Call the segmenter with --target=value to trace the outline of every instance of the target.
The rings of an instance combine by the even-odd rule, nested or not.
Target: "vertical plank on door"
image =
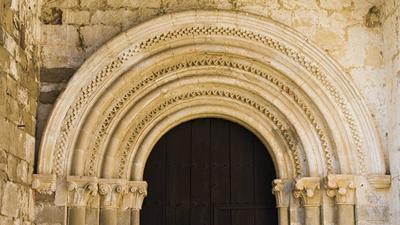
[[[144,203],[140,225],[248,225],[277,224],[276,212],[274,198],[271,194],[271,183],[275,176],[272,160],[268,155],[264,146],[254,135],[240,125],[219,119],[199,119],[180,125],[169,132],[158,142],[150,156],[146,166],[145,177],[149,184],[149,194]]]
[[[190,184],[191,140],[191,123],[184,123],[175,128],[174,127],[174,132],[169,133],[167,144],[167,162],[170,171],[168,175],[169,187],[167,190],[167,195],[169,195],[171,204],[174,209],[174,221],[173,225],[186,225],[190,224]]]
[[[211,201],[213,204],[211,209],[212,217],[212,225],[231,225],[231,219],[229,210],[223,210],[216,207],[220,205],[230,204],[230,197],[231,193],[230,188],[230,150],[229,152],[230,144],[230,124],[223,120],[217,120],[215,119],[211,121],[211,141],[210,145],[211,157]]]
[[[231,149],[230,147],[231,155],[231,204],[241,206],[250,205],[253,203],[254,195],[254,181],[253,166],[254,156],[253,154],[254,148],[251,134],[245,129],[237,124],[232,124],[230,129],[231,135],[230,139],[231,141]],[[254,210],[242,208],[243,209],[232,209],[232,225],[254,225]]]
[[[153,149],[147,161],[145,171],[145,177],[147,177],[148,187],[148,191],[149,195],[145,199],[143,207],[149,209],[143,211],[141,216],[142,224],[151,225],[164,225],[165,218],[163,218],[165,205],[165,189],[160,187],[165,187],[165,179],[166,179],[164,170],[165,168],[166,140],[165,136],[158,141],[158,142]],[[155,218],[154,214],[161,215],[156,217]]]
[[[204,119],[202,120],[196,120],[192,122],[192,148],[191,171],[191,225],[210,225],[210,217],[211,219],[210,210],[210,161],[210,119]]]
[[[255,189],[254,190],[255,194],[255,198],[254,200],[255,204],[268,206],[272,199],[270,177],[271,171],[274,171],[273,164],[271,160],[269,160],[266,150],[263,144],[255,137],[253,138],[254,146],[254,173],[255,177],[254,182]],[[255,210],[255,225],[262,225],[269,224],[274,221],[271,218],[269,214],[268,214],[270,210],[266,208],[260,208]]]

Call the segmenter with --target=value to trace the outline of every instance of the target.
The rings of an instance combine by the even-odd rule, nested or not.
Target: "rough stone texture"
[[[297,30],[321,47],[343,67],[350,77],[357,85],[376,123],[387,158],[390,162],[394,185],[398,187],[400,172],[399,162],[400,156],[400,139],[396,137],[400,132],[400,99],[395,96],[400,96],[399,15],[399,2],[395,0],[340,0],[336,1],[328,0],[267,0],[263,1],[253,0],[151,0],[145,1],[133,0],[43,0],[42,11],[54,8],[62,9],[62,24],[52,25],[42,24],[42,43],[43,68],[56,71],[75,70],[81,65],[83,61],[107,41],[117,34],[141,22],[166,13],[200,8],[207,9],[217,9],[241,11],[262,16],[279,22]],[[38,143],[49,113],[56,97],[63,89],[71,73],[52,73],[43,72],[41,76],[56,77],[51,81],[42,82],[40,104],[38,116]],[[400,215],[400,197],[399,188],[392,188],[394,193],[392,215]]]
[[[38,146],[43,128],[56,98],[63,90],[71,75],[87,58],[103,44],[117,34],[136,24],[162,14],[196,8],[234,10],[256,14],[279,22],[297,30],[321,47],[341,65],[358,86],[376,122],[390,166],[390,171],[393,177],[391,219],[391,224],[398,223],[400,212],[399,178],[400,174],[400,140],[397,136],[400,132],[400,40],[399,29],[400,5],[398,0],[319,0],[184,0],[43,0],[39,6],[39,1],[17,0],[0,0],[0,197],[0,224],[28,223],[32,221],[31,204],[32,194],[29,188],[33,168],[34,146]],[[40,103],[38,108],[39,52],[42,57],[41,87]],[[16,210],[11,199],[29,199],[28,205]],[[39,32],[39,15],[42,22],[40,27],[41,39],[37,40]],[[368,208],[359,211],[368,214]],[[35,131],[37,124],[37,136],[35,143]]]
[[[398,224],[400,215],[400,140],[399,136],[400,132],[400,58],[400,2],[395,0],[385,1],[384,14],[382,21],[384,41],[384,49],[383,53],[384,57],[384,69],[386,76],[386,80],[388,87],[388,93],[390,100],[389,104],[387,104],[389,115],[388,137],[389,141],[388,144],[390,168],[391,174],[393,178],[392,181],[392,193],[391,204],[392,208],[391,215],[391,224]]]
[[[383,59],[383,45],[382,28],[379,24],[379,13],[383,6],[381,0],[343,0],[337,1],[325,0],[321,1],[309,0],[283,1],[273,0],[261,1],[237,0],[233,1],[223,0],[182,1],[176,0],[151,0],[147,1],[107,0],[98,1],[88,0],[82,0],[80,4],[74,1],[67,1],[57,0],[57,2],[45,0],[42,7],[43,11],[49,8],[60,8],[63,12],[63,24],[53,26],[42,24],[43,68],[78,68],[84,60],[103,44],[117,34],[141,22],[165,13],[199,8],[210,9],[236,10],[258,15],[278,21],[297,30],[315,42],[342,65],[359,87],[375,120],[385,146],[387,146],[388,120],[387,106],[388,102],[387,85],[384,78]],[[53,38],[57,40],[62,40],[62,44],[53,42]],[[366,25],[370,23],[374,26]],[[59,35],[55,36],[61,30]]]
[[[33,193],[30,187],[34,164],[34,151],[37,105],[39,90],[38,86],[40,61],[38,45],[39,25],[39,5],[38,1],[20,0],[0,0],[0,224],[31,224],[34,216],[33,209]]]

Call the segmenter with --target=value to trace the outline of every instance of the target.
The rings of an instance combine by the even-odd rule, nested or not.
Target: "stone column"
[[[289,225],[289,202],[292,184],[291,183],[288,179],[276,179],[272,182],[273,187],[272,191],[276,198],[276,206],[278,209],[278,213],[279,225]]]
[[[355,203],[355,188],[356,188],[354,176],[352,175],[338,175],[332,174],[328,175],[326,183],[327,193],[328,197],[335,197],[335,200],[338,210],[337,220],[339,225],[354,225],[355,223],[354,207]]]
[[[68,197],[69,225],[78,225],[85,224],[85,220],[86,208],[89,203],[93,200],[93,197],[97,195],[98,187],[97,182],[97,178],[91,177],[87,177],[72,176],[68,177],[67,176]]]
[[[126,181],[119,179],[101,179],[99,182],[99,193],[101,197],[100,200],[100,225],[117,225],[117,217],[118,209],[120,209],[122,205],[123,194],[124,195],[126,191]]]
[[[293,194],[295,198],[301,199],[302,208],[303,206],[305,210],[305,225],[319,225],[321,220],[320,217],[321,194],[320,191],[320,177],[305,177],[295,181],[295,185]]]
[[[143,181],[129,181],[127,184],[127,190],[126,194],[124,198],[124,202],[125,208],[127,208],[131,209],[131,225],[139,225],[140,223],[140,210],[141,210],[144,199],[147,195],[147,182]]]

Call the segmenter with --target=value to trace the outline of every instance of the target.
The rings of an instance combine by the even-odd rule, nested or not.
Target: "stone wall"
[[[40,25],[38,20],[39,8],[38,1],[20,0],[0,0],[0,224],[30,224],[33,219],[33,193],[30,187],[31,183],[34,164],[34,152],[37,100],[39,93],[39,50],[37,45]]]
[[[396,224],[400,214],[399,178],[400,174],[400,139],[396,137],[400,132],[400,97],[400,70],[399,3],[395,0],[237,0],[43,0],[40,17],[41,25],[41,38],[39,42],[42,47],[41,53],[42,59],[40,100],[38,109],[37,146],[55,100],[73,74],[86,59],[103,44],[117,34],[141,22],[166,13],[197,8],[234,10],[259,15],[279,22],[299,31],[323,49],[341,65],[359,88],[376,123],[387,158],[390,162],[393,181],[392,216],[392,224]],[[13,121],[17,118],[4,119],[13,129],[6,129],[21,132],[25,135],[29,127],[17,128],[18,123]],[[25,95],[16,93],[7,94],[12,100],[9,108],[20,106],[16,99]],[[5,156],[6,165],[13,161]],[[34,79],[26,85],[37,85]],[[29,92],[28,94],[33,100],[36,95]],[[17,114],[6,114],[15,118]],[[12,137],[21,137],[18,133]]]
[[[388,105],[388,112],[390,112],[389,125],[389,141],[390,169],[392,177],[392,194],[393,198],[391,203],[392,207],[392,224],[398,224],[400,215],[400,141],[399,137],[400,131],[400,2],[395,0],[389,0],[385,2],[383,23],[384,39],[384,56],[386,80],[389,86],[388,92],[390,97],[390,102]]]
[[[382,0],[320,0],[199,0],[148,0],[144,1],[132,0],[44,0],[42,8],[42,38],[41,38],[43,65],[41,76],[42,85],[38,121],[38,135],[39,138],[49,113],[56,98],[76,69],[81,65],[84,60],[103,44],[117,34],[141,22],[165,13],[196,8],[235,10],[263,16],[274,20],[296,29],[316,43],[341,64],[358,86],[365,99],[380,132],[385,148],[387,148],[388,118],[387,107],[388,101],[387,84],[384,79],[383,58],[382,52],[383,48],[381,18]]]

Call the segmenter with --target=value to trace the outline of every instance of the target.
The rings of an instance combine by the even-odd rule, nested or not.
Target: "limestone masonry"
[[[400,225],[400,0],[0,0],[0,225],[21,224],[51,225],[66,224],[139,225],[142,204],[148,194],[148,185],[143,177],[147,158],[154,145],[167,130],[189,119],[217,116],[237,122],[249,129],[267,146],[274,161],[276,174],[272,189],[276,199],[277,214],[281,225],[319,224],[334,225]]]

